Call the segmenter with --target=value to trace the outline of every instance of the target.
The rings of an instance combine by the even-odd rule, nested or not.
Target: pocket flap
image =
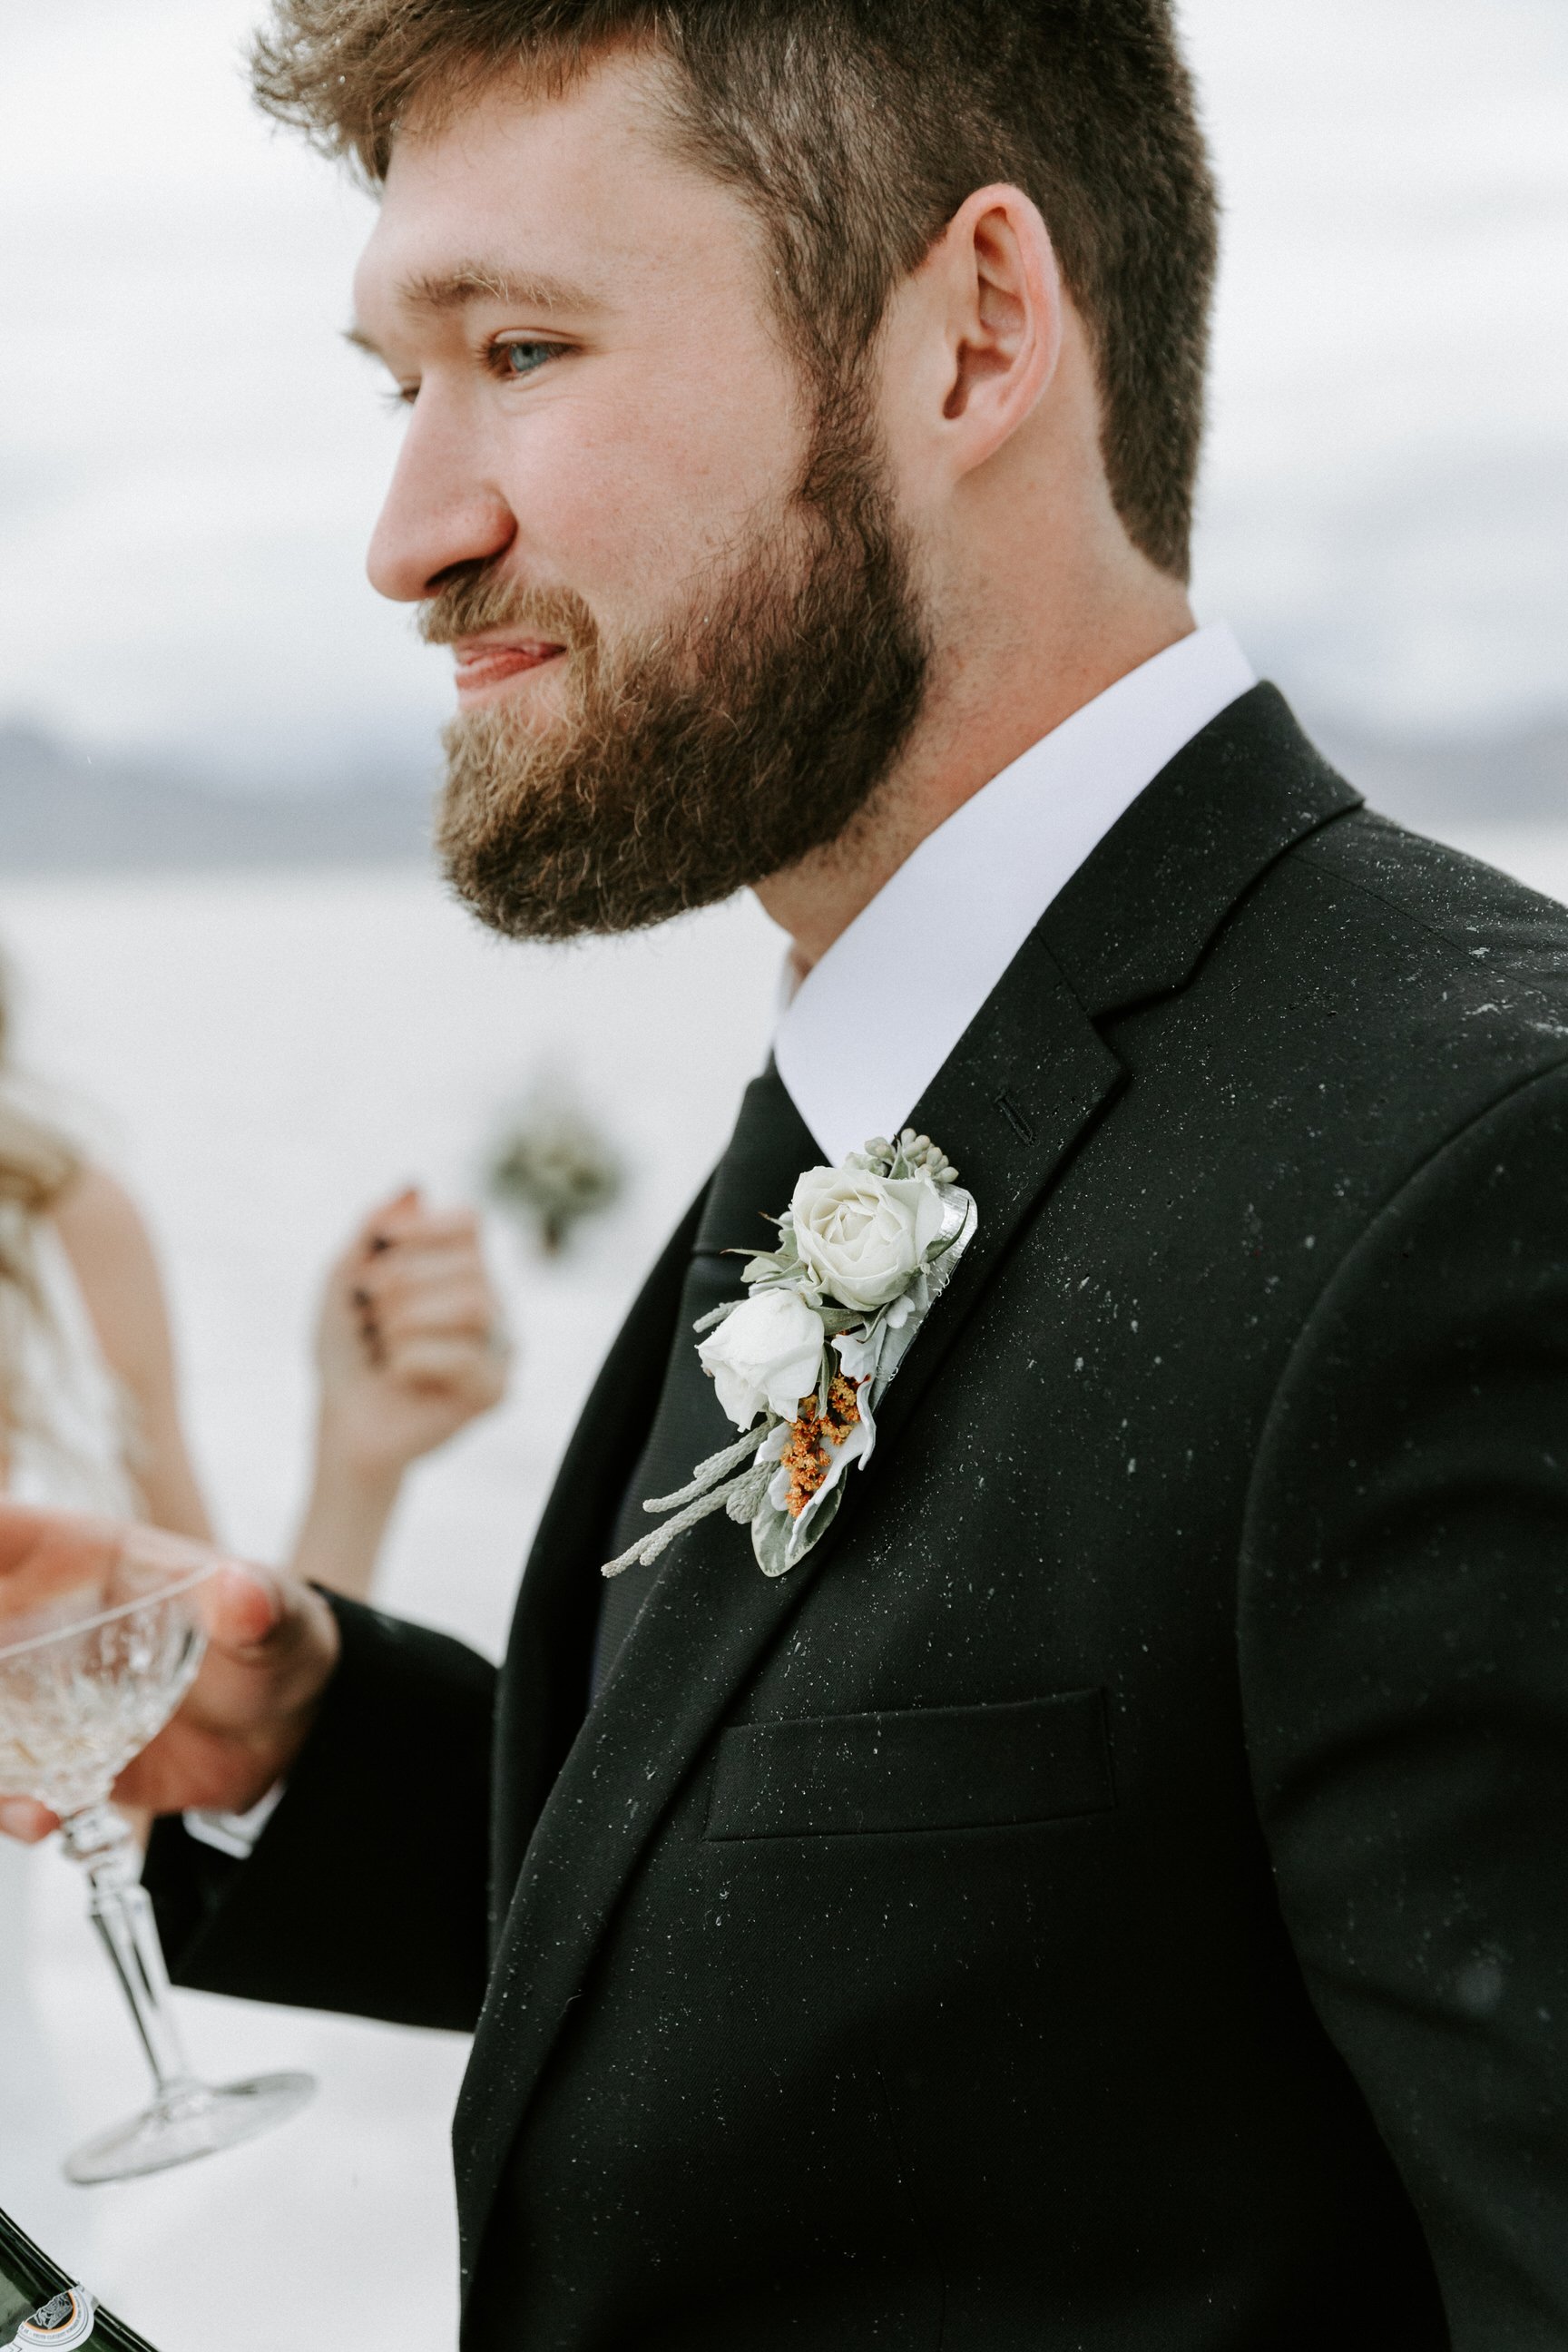
[[[764,1722],[731,1727],[720,1741],[705,1834],[715,1839],[854,1834],[1014,1825],[1114,1809],[1114,1798],[1101,1694],[1094,1689],[1019,1703]]]

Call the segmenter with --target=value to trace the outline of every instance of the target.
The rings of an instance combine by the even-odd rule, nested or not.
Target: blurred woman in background
[[[0,987],[0,1490],[22,1501],[137,1518],[204,1540],[215,1533],[181,1428],[170,1320],[153,1246],[138,1209],[116,1180],[87,1159],[7,1066],[4,991]],[[499,1305],[483,1266],[476,1218],[466,1213],[435,1213],[408,1191],[368,1216],[328,1274],[317,1327],[318,1411],[313,1479],[291,1560],[297,1573],[361,1598],[369,1591],[381,1542],[405,1470],[502,1398],[509,1359]],[[47,2025],[34,1990],[47,1957],[28,1926],[35,1857],[0,1839],[0,2202],[47,2234],[37,2207],[67,2125],[47,2062]],[[61,1921],[74,1940],[81,1932],[74,1900]]]

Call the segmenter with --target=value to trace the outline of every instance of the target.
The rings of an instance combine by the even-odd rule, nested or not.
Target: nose
[[[367,552],[366,572],[377,592],[396,602],[420,602],[429,597],[454,566],[483,564],[503,554],[516,535],[517,523],[499,486],[488,478],[474,439],[422,393],[414,408],[399,459]]]

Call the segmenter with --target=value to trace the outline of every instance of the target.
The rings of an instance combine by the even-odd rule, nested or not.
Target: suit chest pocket
[[[869,1834],[1011,1826],[1114,1810],[1115,1801],[1101,1693],[1084,1690],[1019,1703],[771,1721],[731,1727],[720,1739],[705,1832],[713,1840]]]

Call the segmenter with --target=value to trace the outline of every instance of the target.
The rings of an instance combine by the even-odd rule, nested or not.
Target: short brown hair
[[[1218,208],[1189,78],[1177,46],[1170,0],[275,0],[271,23],[254,46],[253,81],[260,105],[380,183],[398,125],[415,106],[446,105],[520,68],[565,82],[610,46],[635,40],[660,52],[675,68],[678,138],[683,150],[747,197],[773,241],[787,323],[821,384],[831,387],[872,342],[889,296],[975,187],[1000,181],[1023,187],[1047,218],[1068,290],[1095,342],[1102,403],[1102,443],[1111,496],[1131,539],[1158,567],[1185,578],[1200,442]]]

